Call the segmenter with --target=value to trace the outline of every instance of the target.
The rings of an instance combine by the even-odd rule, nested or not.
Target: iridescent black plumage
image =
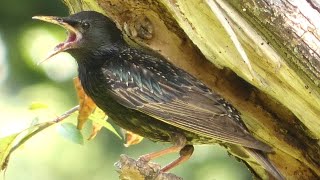
[[[62,19],[63,22],[70,24],[81,32],[82,38],[75,47],[65,50],[77,59],[80,80],[85,91],[94,101],[98,106],[108,114],[114,122],[123,128],[155,141],[161,141],[170,142],[172,133],[182,134],[190,145],[218,143],[239,145],[245,147],[257,157],[263,151],[270,152],[271,148],[251,135],[242,121],[237,110],[217,94],[209,89],[201,82],[183,70],[176,67],[158,54],[129,46],[123,39],[121,33],[113,22],[101,14],[94,12],[82,12]],[[276,175],[277,171],[267,160],[262,162],[267,170]],[[91,27],[82,27],[85,22]]]
[[[218,95],[213,93],[199,81],[182,70],[175,67],[161,57],[145,53],[141,50],[131,48],[122,42],[118,42],[120,43],[102,56],[88,57],[90,63],[93,63],[93,67],[89,64],[80,64],[88,59],[84,56],[77,58],[79,65],[79,76],[85,90],[88,94],[97,104],[101,108],[117,123],[121,126],[134,132],[156,141],[169,141],[169,134],[168,129],[173,129],[170,131],[180,131],[184,133],[191,144],[201,144],[216,140],[232,143],[265,151],[269,151],[270,147],[254,139],[246,129],[239,117],[238,112]],[[99,69],[95,69],[95,61],[99,60],[101,57],[105,61]],[[70,54],[74,55],[74,51]]]

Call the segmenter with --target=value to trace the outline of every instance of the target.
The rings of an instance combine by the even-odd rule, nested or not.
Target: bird
[[[280,171],[271,163],[266,154],[273,152],[272,147],[252,136],[242,119],[239,112],[221,96],[209,88],[202,82],[184,70],[175,66],[157,52],[134,47],[126,42],[121,31],[111,19],[101,13],[94,11],[83,11],[65,17],[49,16],[36,16],[32,18],[60,25],[68,31],[67,39],[55,47],[46,60],[61,52],[66,52],[75,58],[78,65],[78,76],[85,92],[116,124],[125,129],[156,142],[170,142],[172,146],[162,150],[143,155],[139,159],[147,162],[170,153],[179,152],[181,156],[160,170],[166,172],[189,159],[193,153],[194,145],[218,143],[228,147],[240,147],[276,179],[284,179]]]

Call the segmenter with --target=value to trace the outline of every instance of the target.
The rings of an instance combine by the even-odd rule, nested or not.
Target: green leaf
[[[45,109],[49,108],[47,107],[49,106],[43,103],[38,102],[34,102],[29,106],[29,110],[34,110]]]
[[[83,135],[81,133],[74,124],[70,123],[64,123],[58,126],[58,132],[64,137],[69,140],[70,140],[75,143],[80,144],[84,144]]]
[[[53,122],[44,122],[46,123],[37,124],[26,129],[20,132],[0,139],[0,170],[2,170],[6,169],[7,165],[8,164],[10,155],[18,148],[29,139],[33,136],[41,131],[46,128],[53,124]]]
[[[78,110],[79,106],[75,106],[77,107],[72,108],[57,118],[52,121],[41,123],[37,123],[38,119],[36,118],[35,118],[30,127],[18,133],[2,138],[0,138],[0,171],[5,170],[8,164],[10,155],[17,149],[35,135],[54,124],[55,124],[61,121],[69,116],[73,113]]]
[[[15,133],[17,134],[13,134],[0,139],[0,164],[1,168],[0,170],[2,170],[6,169],[8,162],[11,151],[11,148],[15,145],[15,141],[17,137],[20,133]]]
[[[96,123],[104,127],[113,133],[118,137],[121,139],[122,139],[122,138],[115,129],[105,118],[98,117],[96,116],[92,115],[88,118],[91,120],[95,123]]]

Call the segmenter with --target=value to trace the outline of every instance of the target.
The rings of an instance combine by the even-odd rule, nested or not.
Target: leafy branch
[[[31,138],[35,135],[49,127],[62,121],[71,115],[75,112],[79,110],[79,105],[77,105],[51,121],[47,122],[41,123],[36,124],[20,132],[0,139],[0,159],[1,171],[6,169],[8,165],[9,159],[11,154],[22,145]]]

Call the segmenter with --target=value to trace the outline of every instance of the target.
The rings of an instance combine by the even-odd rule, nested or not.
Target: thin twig
[[[58,117],[54,120],[52,121],[57,123],[60,122],[71,115],[73,113],[76,111],[78,111],[80,106],[78,105],[76,106],[65,112],[65,113]]]
[[[13,147],[10,152],[11,153],[23,144],[29,139],[36,134],[41,131],[49,127],[54,124],[58,123],[70,116],[73,113],[78,110],[79,110],[79,105],[77,105],[64,113],[53,120],[48,122],[36,124],[35,127],[39,126],[38,127],[38,129],[29,134],[22,139],[21,140],[18,144]]]
[[[43,123],[39,123],[33,126],[33,127],[37,127],[37,129],[27,135],[20,140],[16,145],[12,147],[10,151],[6,157],[4,162],[2,166],[1,165],[1,170],[7,169],[6,168],[7,166],[9,161],[10,155],[18,148],[22,145],[28,140],[35,135],[41,131],[49,127],[54,124],[58,123],[65,119],[75,112],[79,110],[79,105],[77,105],[64,113],[60,116],[51,121]],[[29,129],[29,128],[25,130],[21,132],[21,133]]]

